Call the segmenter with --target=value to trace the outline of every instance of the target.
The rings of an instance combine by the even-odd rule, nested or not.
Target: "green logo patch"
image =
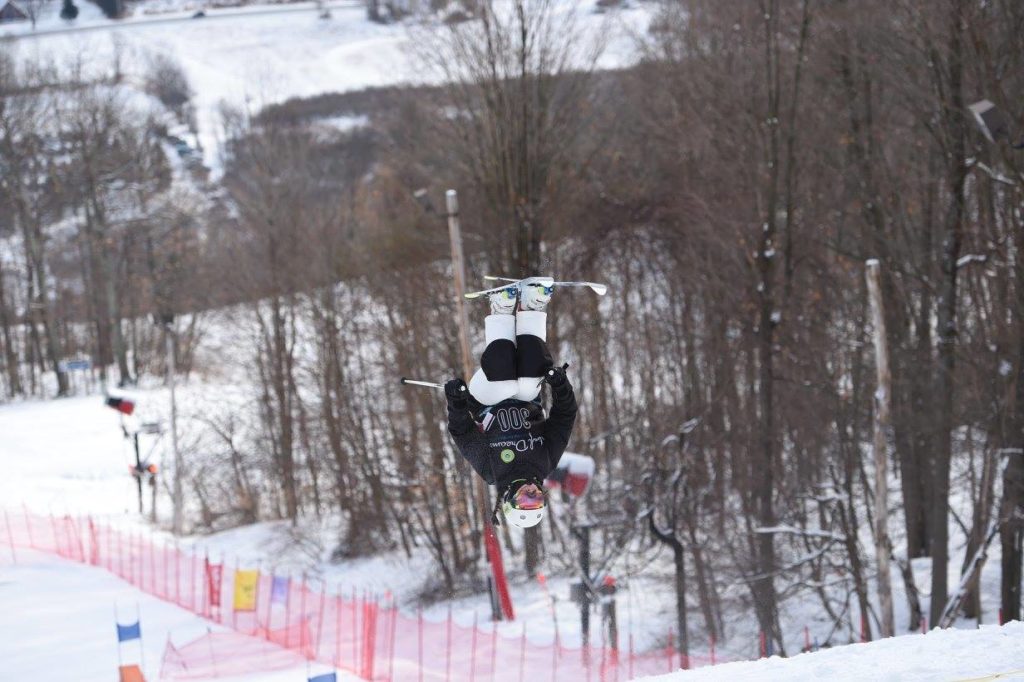
[[[504,449],[500,454],[501,460],[505,463],[510,463],[515,459],[515,454],[513,450],[509,449]]]

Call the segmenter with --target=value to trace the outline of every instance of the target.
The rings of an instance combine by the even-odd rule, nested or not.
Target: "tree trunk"
[[[938,625],[948,597],[948,531],[950,470],[954,413],[955,361],[957,330],[958,263],[963,237],[963,221],[965,206],[964,188],[967,170],[964,125],[962,42],[964,29],[963,0],[954,0],[950,13],[949,76],[949,101],[946,115],[951,147],[948,170],[950,181],[951,204],[945,222],[941,265],[942,277],[937,315],[939,342],[939,358],[935,387],[938,404],[937,424],[940,437],[934,456],[933,481],[933,499],[931,505],[932,557],[932,573],[930,623],[933,627]]]
[[[877,583],[881,612],[881,637],[892,637],[895,633],[889,560],[891,551],[888,530],[888,454],[887,435],[889,427],[891,380],[884,310],[878,260],[868,261],[866,273],[873,321],[877,384],[875,395],[875,413],[873,437],[875,470],[875,538],[878,573]]]

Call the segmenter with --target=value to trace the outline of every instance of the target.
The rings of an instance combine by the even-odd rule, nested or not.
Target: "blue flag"
[[[275,576],[272,580],[271,593],[271,602],[286,602],[290,581],[288,577],[279,577]]]
[[[121,642],[137,639],[141,639],[141,633],[140,622],[137,621],[136,623],[128,625],[116,625],[117,629],[118,641]]]
[[[322,674],[314,677],[308,678],[308,682],[337,682],[336,672],[332,672],[330,673]]]

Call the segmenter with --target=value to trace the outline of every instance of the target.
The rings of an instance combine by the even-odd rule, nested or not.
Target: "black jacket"
[[[556,466],[567,446],[576,419],[577,405],[571,384],[566,380],[561,386],[552,389],[552,404],[549,416],[544,421],[536,404],[513,400],[508,400],[487,409],[481,423],[477,422],[468,408],[461,409],[448,405],[448,429],[463,456],[488,484],[497,485],[500,494],[514,481],[520,479],[535,479],[541,482]]]

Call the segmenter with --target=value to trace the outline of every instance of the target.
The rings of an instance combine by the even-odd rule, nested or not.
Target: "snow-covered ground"
[[[904,636],[862,644],[854,644],[796,656],[786,659],[776,657],[764,660],[732,663],[698,670],[645,678],[667,682],[790,682],[796,680],[875,680],[879,682],[944,681],[981,682],[985,680],[1024,680],[1024,623],[1015,621],[1002,626],[983,626],[978,630],[936,630],[924,636]]]
[[[157,680],[162,655],[169,635],[180,645],[204,634],[209,628],[219,632],[225,629],[176,606],[146,594],[101,569],[81,565],[44,553],[19,549],[13,558],[5,547],[0,550],[0,654],[0,679],[45,682],[102,682],[116,678],[119,658],[114,626],[115,608],[121,625],[133,624],[138,614],[142,632],[141,641],[129,641],[121,644],[121,661],[125,664],[141,664],[149,680]],[[303,679],[307,669],[305,662],[298,659],[291,667],[254,676],[218,677],[222,681],[288,682]],[[357,680],[355,676],[339,674],[340,680]],[[313,672],[325,672],[324,666],[316,666]]]
[[[0,548],[0,679],[65,679],[63,671],[76,670],[75,680],[108,679],[117,654],[112,625],[114,602],[130,615],[137,601],[144,619],[147,663],[155,672],[165,640],[186,641],[212,625],[194,615],[146,595],[99,568],[83,566],[36,552],[18,551],[15,565],[7,547]],[[145,527],[135,512],[135,489],[126,471],[134,456],[120,432],[118,415],[96,394],[60,400],[16,403],[0,406],[0,507],[17,512],[22,506],[39,513],[90,514],[122,527]],[[1024,635],[1018,622],[1001,629],[961,622],[962,630],[907,635],[874,644],[843,646],[791,659],[749,662],[678,674],[681,679],[811,679],[860,680],[870,675],[895,680],[951,680],[1024,668]],[[426,552],[408,558],[400,554],[336,563],[328,561],[334,529],[328,522],[292,531],[287,524],[266,523],[184,540],[208,550],[212,556],[238,557],[244,566],[257,563],[279,575],[308,573],[314,584],[321,581],[332,591],[354,589],[380,594],[391,592],[408,611],[415,608],[417,596],[432,568]],[[633,634],[638,651],[663,644],[673,603],[656,566],[649,566],[644,576],[627,582],[619,597],[620,631]],[[526,626],[528,640],[542,646],[553,641],[555,625],[548,596],[537,583],[525,580],[511,565],[516,622],[499,625],[499,633],[513,638]],[[560,637],[568,645],[579,641],[578,610],[567,598],[569,577],[550,579]],[[784,606],[786,630],[794,630],[790,649],[795,650],[801,635],[800,621],[810,625],[814,637],[819,636],[812,599],[803,604],[789,601]],[[464,626],[487,619],[487,597],[458,598],[451,605],[455,622]],[[734,635],[743,628],[733,623],[734,640],[719,648],[718,660],[738,660],[755,656],[754,639]],[[163,388],[136,391],[143,420],[161,412],[167,396]],[[993,612],[999,572],[990,568],[982,574],[985,613]],[[193,382],[182,389],[186,409],[202,393],[222,394],[222,388]],[[425,620],[442,621],[450,605],[443,602],[424,609]],[[927,562],[915,562],[921,588],[927,585]],[[245,679],[275,681],[289,678],[283,672]],[[707,655],[707,645],[695,640],[690,647],[694,655]],[[160,515],[167,520],[166,495],[161,491]],[[294,680],[306,671],[301,665],[290,672]],[[158,443],[155,457],[167,451]]]

